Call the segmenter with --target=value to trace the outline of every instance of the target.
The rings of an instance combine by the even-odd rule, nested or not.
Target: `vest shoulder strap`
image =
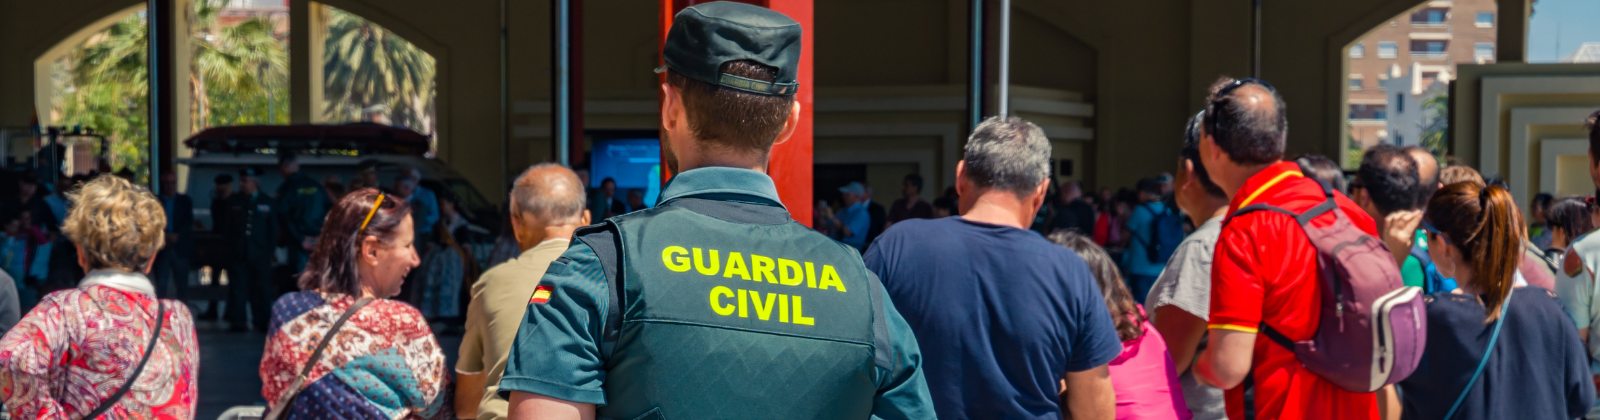
[[[609,219],[596,224],[577,229],[574,233],[574,239],[583,243],[592,249],[600,264],[607,281],[609,300],[601,334],[602,342],[602,352],[609,357],[611,345],[615,343],[619,335],[622,315],[624,284],[621,273],[620,239],[616,227]]]

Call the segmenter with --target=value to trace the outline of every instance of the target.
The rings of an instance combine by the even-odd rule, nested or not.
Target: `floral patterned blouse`
[[[50,293],[0,340],[0,393],[11,419],[51,419],[78,420],[89,414],[123,385],[146,352],[158,312],[157,303],[152,293],[87,284],[82,287]],[[196,382],[199,360],[193,322],[187,307],[175,300],[164,300],[165,317],[159,342],[133,387],[102,417],[112,419],[193,419],[196,399]]]
[[[453,419],[445,358],[431,331],[419,312],[411,306],[398,301],[378,299],[363,307],[344,324],[309,375],[303,390],[287,412],[288,419]],[[262,395],[269,404],[276,404],[305,365],[311,353],[333,324],[357,299],[347,295],[302,291],[285,295],[275,303],[260,372],[263,383]]]

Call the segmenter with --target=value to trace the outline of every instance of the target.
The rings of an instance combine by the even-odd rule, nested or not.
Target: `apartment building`
[[[1391,102],[1408,104],[1409,112],[1439,88],[1429,89],[1436,82],[1448,83],[1454,77],[1456,65],[1464,63],[1490,63],[1494,61],[1497,17],[1495,0],[1433,0],[1425,3],[1382,24],[1351,45],[1348,51],[1348,89],[1347,114],[1350,137],[1364,148],[1381,142],[1415,144],[1416,136],[1397,136],[1390,128]]]

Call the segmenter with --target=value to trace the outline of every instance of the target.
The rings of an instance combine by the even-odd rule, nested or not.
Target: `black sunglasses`
[[[1209,113],[1212,118],[1208,128],[1213,137],[1220,141],[1221,134],[1218,129],[1223,115],[1217,111],[1223,104],[1224,99],[1235,90],[1247,84],[1255,84],[1261,86],[1271,93],[1276,93],[1275,88],[1269,83],[1263,80],[1251,77],[1251,78],[1236,79],[1219,89],[1215,97],[1218,99],[1211,101],[1209,108],[1204,112]]]

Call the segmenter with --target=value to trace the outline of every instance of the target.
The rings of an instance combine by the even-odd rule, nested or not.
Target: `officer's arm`
[[[610,297],[609,286],[596,253],[581,241],[573,241],[571,247],[547,269],[529,303],[522,323],[512,344],[498,392],[511,403],[511,417],[521,419],[542,418],[592,418],[594,406],[606,403],[603,387],[606,372],[600,348],[601,332]],[[558,417],[545,417],[553,414],[562,414]]]
[[[530,393],[513,391],[509,402],[510,408],[510,419],[515,420],[593,420],[595,416],[595,404],[578,403],[557,399],[542,395]]]

